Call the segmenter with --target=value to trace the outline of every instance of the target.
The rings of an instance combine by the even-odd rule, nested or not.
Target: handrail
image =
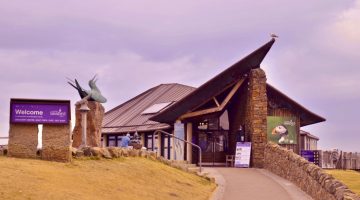
[[[159,132],[172,137],[179,140],[189,144],[199,149],[199,160],[200,174],[202,170],[202,154],[201,147],[191,142],[189,142],[180,138],[179,138],[175,136],[174,135],[162,130],[157,130],[153,133],[155,134]]]

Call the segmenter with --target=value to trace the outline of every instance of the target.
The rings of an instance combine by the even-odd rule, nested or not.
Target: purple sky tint
[[[74,102],[78,99],[76,92],[66,84],[65,77],[78,78],[83,84],[96,73],[99,75],[99,86],[109,101],[105,106],[107,110],[147,89],[161,83],[176,82],[194,86],[200,85],[270,39],[269,33],[274,32],[280,36],[262,65],[267,73],[269,83],[273,85],[309,109],[325,117],[328,121],[303,128],[320,137],[320,147],[325,149],[338,148],[350,151],[360,151],[359,105],[360,99],[360,2],[353,0],[323,0],[312,2],[279,0],[270,2],[205,0],[189,1],[147,1],[143,0],[107,1],[96,0],[82,1],[71,0],[51,1],[41,0],[35,1],[0,1],[0,101],[3,105],[0,109],[0,136],[6,136],[8,131],[8,117],[9,101],[10,97],[70,99]]]

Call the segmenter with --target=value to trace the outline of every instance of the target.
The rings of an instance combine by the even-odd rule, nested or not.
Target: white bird
[[[278,38],[278,36],[276,34],[272,33],[269,35],[273,38]]]

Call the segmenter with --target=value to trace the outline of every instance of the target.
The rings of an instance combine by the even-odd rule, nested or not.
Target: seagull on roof
[[[77,90],[82,100],[77,103],[77,104],[81,104],[81,103],[89,100],[90,101],[95,101],[100,103],[104,103],[108,101],[107,100],[101,93],[101,92],[97,86],[96,83],[98,79],[96,74],[88,83],[90,88],[90,90],[86,90],[82,88],[76,79],[73,82],[72,80],[68,78],[68,83]]]
[[[276,34],[272,33],[269,35],[273,38],[278,38],[278,36]]]

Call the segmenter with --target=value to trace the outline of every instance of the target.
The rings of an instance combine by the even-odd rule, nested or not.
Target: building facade
[[[320,139],[316,136],[311,134],[311,133],[301,130],[300,131],[300,144],[301,150],[318,150],[317,144],[319,140]]]
[[[266,82],[266,74],[259,66],[276,40],[273,39],[256,50],[202,85],[198,88],[177,84],[163,84],[153,88],[139,95],[119,106],[109,111],[105,115],[103,126],[103,137],[105,146],[118,146],[122,136],[128,132],[133,133],[138,132],[142,137],[142,142],[145,147],[157,151],[159,155],[172,159],[186,160],[192,163],[199,163],[198,149],[189,144],[178,144],[178,140],[171,138],[164,134],[156,133],[157,130],[162,130],[180,137],[199,146],[202,151],[202,161],[207,165],[224,165],[226,155],[235,155],[236,142],[244,141],[252,143],[251,163],[252,167],[263,167],[264,149],[269,137],[267,122],[268,116],[287,117],[292,117],[295,126],[292,132],[296,138],[290,143],[279,144],[298,153],[300,152],[300,127],[324,121],[326,120],[305,108]]]

